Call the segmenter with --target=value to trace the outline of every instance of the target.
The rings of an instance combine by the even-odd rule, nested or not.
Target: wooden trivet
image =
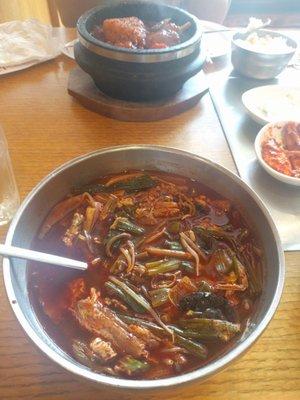
[[[91,110],[102,115],[116,119],[126,121],[153,121],[165,119],[179,114],[195,106],[200,99],[208,90],[207,82],[204,74],[202,71],[186,82],[182,89],[174,96],[170,98],[162,100],[150,102],[129,102],[112,98],[106,95],[99,90],[90,76],[77,66],[70,72],[68,84],[68,93],[79,101],[82,105]]]

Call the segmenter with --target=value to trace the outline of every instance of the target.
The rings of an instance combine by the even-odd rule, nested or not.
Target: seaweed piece
[[[220,309],[228,321],[235,322],[237,319],[236,313],[233,307],[231,307],[227,299],[210,292],[205,292],[199,291],[194,293],[193,293],[184,297],[179,300],[179,306],[182,311],[187,311],[189,310],[203,312],[210,308],[215,309]]]
[[[125,190],[126,193],[131,193],[140,191],[150,189],[156,186],[157,182],[150,177],[151,176],[145,174],[145,175],[140,176],[124,181],[119,182],[112,185],[106,188],[110,192],[111,192],[119,190]]]
[[[93,183],[82,186],[77,186],[72,189],[72,194],[77,194],[88,193],[92,195],[99,193],[107,192],[107,189],[105,185],[98,183]]]
[[[126,193],[131,193],[140,191],[152,188],[156,186],[157,182],[150,177],[151,176],[145,174],[145,175],[140,176],[113,184],[113,185],[108,186],[98,183],[93,183],[82,186],[77,186],[73,188],[72,193],[75,194],[79,194],[87,192],[92,195],[99,193],[112,193],[119,190],[125,190]]]

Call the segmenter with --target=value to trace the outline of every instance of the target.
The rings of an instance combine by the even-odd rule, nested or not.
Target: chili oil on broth
[[[82,205],[68,214],[53,226],[43,239],[36,238],[32,245],[34,249],[90,262],[88,271],[82,272],[30,262],[28,270],[28,286],[31,302],[38,318],[44,329],[57,345],[73,357],[93,370],[103,373],[112,374],[114,366],[127,355],[118,349],[116,357],[106,363],[94,357],[90,362],[74,357],[74,340],[89,345],[98,335],[84,328],[69,310],[71,301],[69,286],[71,282],[82,279],[85,285],[85,292],[78,300],[88,298],[91,287],[100,293],[101,303],[105,299],[116,300],[127,307],[127,310],[115,310],[114,306],[105,304],[106,307],[121,314],[158,325],[149,312],[141,313],[134,312],[130,307],[114,294],[107,290],[107,283],[112,275],[139,291],[143,297],[153,291],[151,284],[153,278],[147,276],[138,284],[126,279],[126,275],[112,274],[109,269],[119,255],[119,247],[114,250],[114,258],[107,257],[99,244],[101,262],[92,266],[91,261],[97,257],[88,250],[85,242],[76,238],[70,248],[64,244],[62,238],[71,223],[75,212],[84,214],[86,206]],[[214,338],[193,338],[202,333],[194,328],[183,329],[177,323],[182,320],[198,320],[227,320],[223,312],[209,311],[210,307],[204,308],[195,304],[204,300],[189,298],[192,304],[197,306],[193,315],[187,315],[190,311],[183,311],[168,300],[167,303],[157,308],[152,307],[163,322],[184,331],[192,332],[188,339],[205,348],[208,355],[204,358],[196,357],[192,352],[185,349],[173,353],[170,348],[182,347],[167,334],[160,337],[161,343],[157,348],[147,349],[148,357],[141,357],[142,362],[148,362],[148,367],[136,374],[128,374],[118,368],[117,376],[133,379],[156,379],[179,375],[200,368],[228,351],[241,336],[245,328],[246,323],[254,311],[259,297],[259,291],[254,295],[248,287],[245,291],[212,290],[213,295],[223,298],[233,310],[236,320],[232,324],[240,324],[240,330],[227,340],[217,340],[214,333]],[[164,220],[167,233],[148,245],[159,249],[166,248],[166,242],[180,242],[178,235],[169,232],[170,226],[175,222],[181,221],[181,229],[186,232],[196,224],[205,224],[206,219],[230,235],[233,244],[240,232],[248,231],[240,246],[253,246],[257,250],[252,252],[250,257],[255,264],[254,274],[246,270],[248,281],[253,287],[252,277],[261,288],[262,280],[262,255],[253,233],[235,205],[230,204],[230,211],[223,213],[212,205],[205,211],[205,201],[219,202],[225,200],[222,196],[198,182],[178,175],[159,172],[142,172],[142,174],[158,179],[158,184],[168,188],[169,183],[178,187],[187,186],[186,194],[188,198],[198,195],[203,196],[203,204],[198,204],[196,214],[192,218],[187,217],[182,220],[173,215],[169,218],[157,218],[158,224],[149,226],[134,219],[135,224],[145,229],[142,237],[148,238]],[[203,281],[209,284],[210,290],[224,280],[224,276],[217,271],[217,261],[211,262],[214,253],[218,250],[231,252],[230,241],[219,239],[213,239],[215,248],[203,248],[208,260],[205,268],[209,270],[197,277],[195,271],[187,273],[180,265],[181,275],[170,290],[175,287],[182,278],[188,277],[196,288],[195,293],[208,293],[207,287],[203,288]],[[103,236],[107,236],[119,210],[93,229],[100,231]],[[102,185],[119,175],[113,174],[97,180],[90,185]],[[168,258],[151,256],[142,261],[144,265],[162,259],[169,260]],[[120,197],[138,196],[151,192],[151,188]],[[123,182],[131,182],[138,171],[123,172],[124,176],[134,176]],[[198,233],[196,243],[200,248],[205,244]],[[140,289],[143,285],[147,288],[146,293]],[[183,298],[194,295],[190,291]],[[179,354],[177,363],[173,354]],[[172,197],[167,201],[176,200],[176,195]],[[151,300],[145,296],[146,301],[151,305]],[[194,267],[194,263],[191,259],[189,263]],[[76,196],[80,190],[75,188]],[[222,262],[218,267],[222,270]],[[82,189],[86,191],[88,185]],[[230,279],[234,279],[232,272]]]

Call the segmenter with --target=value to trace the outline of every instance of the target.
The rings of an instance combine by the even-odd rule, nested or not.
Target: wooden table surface
[[[22,199],[47,174],[61,164],[77,156],[106,146],[128,144],[159,144],[183,149],[209,158],[236,172],[233,161],[216,114],[208,93],[193,110],[171,119],[152,123],[125,123],[103,117],[85,109],[68,95],[66,90],[69,70],[76,64],[63,55],[54,60],[14,74],[0,77],[0,122],[6,134],[18,186]],[[246,354],[227,369],[203,383],[196,383],[183,387],[165,391],[161,394],[150,392],[119,391],[95,386],[78,379],[58,366],[38,351],[25,334],[16,319],[7,300],[3,280],[0,280],[0,399],[49,399],[78,400],[108,399],[133,400],[141,399],[153,400],[162,395],[169,400],[207,400],[216,399],[229,400],[250,399],[261,400],[278,399],[283,400],[300,398],[300,252],[286,253],[286,282],[282,299],[275,316],[267,329],[257,342]],[[2,228],[0,232],[0,240],[4,241],[6,229]],[[73,32],[69,31],[65,33],[70,38]]]

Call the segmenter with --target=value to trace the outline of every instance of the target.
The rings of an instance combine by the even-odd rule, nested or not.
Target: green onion
[[[128,193],[130,193],[144,190],[149,189],[156,186],[157,182],[147,175],[144,175],[116,183],[110,186],[102,185],[104,184],[95,183],[79,187],[75,187],[72,191],[72,193],[77,194],[85,193],[86,192],[92,195],[105,192],[107,193],[111,193],[118,190],[124,190]]]
[[[116,312],[117,316],[124,322],[129,325],[136,325],[148,328],[154,333],[158,335],[165,336],[165,332],[164,329],[152,322],[138,318],[129,316],[127,315]]]
[[[106,186],[98,183],[93,183],[95,184],[90,184],[78,187],[73,188],[72,193],[75,194],[88,193],[92,195],[99,193],[105,192],[107,191]]]
[[[262,289],[262,280],[260,274],[259,277],[256,270],[262,267],[261,266],[259,262],[258,264],[258,268],[257,268],[256,263],[254,258],[251,254],[239,253],[239,257],[243,262],[246,267],[246,272],[248,276],[249,285],[250,293],[255,296],[261,293]],[[235,263],[234,268],[237,269],[238,265],[239,264]],[[239,261],[236,257],[235,261]]]
[[[168,248],[172,250],[183,251],[183,248],[179,242],[173,241],[166,241],[165,244]]]
[[[151,303],[154,308],[159,307],[169,301],[169,290],[171,289],[165,288],[158,288],[160,289],[153,290],[148,292],[150,296],[151,300]]]
[[[249,278],[249,287],[251,295],[256,295],[261,293],[262,289],[262,283],[260,277],[256,276],[258,275],[257,267],[256,265],[257,263],[254,258],[250,251],[240,251],[239,249],[240,241],[244,239],[245,235],[249,233],[244,230],[242,236],[235,238],[231,232],[225,232],[221,227],[215,228],[204,228],[199,226],[194,229],[202,238],[219,239],[226,241],[239,259],[244,264],[247,274]]]
[[[164,329],[170,334],[172,335],[172,331],[163,323],[157,314],[146,300],[140,295],[135,292],[130,288],[123,282],[112,276],[108,278],[125,292],[134,300],[141,305],[144,309],[150,313],[153,317],[162,327]]]
[[[142,235],[145,231],[143,228],[137,225],[132,222],[127,218],[123,217],[117,217],[114,222],[111,226],[111,229],[113,229],[125,232],[131,233],[134,235]]]
[[[207,348],[205,346],[198,342],[193,341],[182,336],[181,330],[173,326],[168,327],[173,331],[174,343],[184,348],[192,354],[202,359],[206,359],[208,354]],[[167,336],[165,330],[155,324],[154,323],[137,318],[117,313],[118,317],[127,324],[135,324],[147,328],[158,336],[163,337]]]
[[[187,273],[192,274],[196,273],[195,272],[195,268],[194,267],[190,262],[177,260],[173,259],[174,260],[160,260],[152,262],[146,263],[145,265],[147,269],[147,274],[150,276],[161,274],[174,271],[180,269],[181,269]]]
[[[178,221],[172,221],[167,225],[167,229],[170,233],[174,234],[178,234],[180,232],[181,228],[181,223]]]
[[[124,233],[120,233],[116,231],[112,230],[110,230],[108,235],[105,241],[104,241],[106,253],[109,257],[112,257],[112,251],[116,250],[120,245],[121,244],[121,240],[126,238],[127,239],[131,238],[131,235],[128,233],[122,232]]]
[[[216,261],[216,266],[215,264],[216,269],[219,273],[226,274],[230,272],[231,271],[233,262],[232,257],[229,256],[228,251],[227,251],[224,249],[218,249],[213,255],[213,256]]]
[[[215,338],[220,340],[224,342],[228,342],[232,337],[240,331],[240,324],[235,324],[227,321],[210,319],[202,318],[194,318],[190,319],[179,319],[179,326],[195,338],[204,339],[208,339]]]
[[[81,363],[89,367],[91,367],[92,359],[92,352],[85,343],[84,343],[77,339],[74,339],[72,343],[72,347],[73,353],[76,359]]]
[[[179,269],[181,265],[181,261],[179,260],[161,260],[145,264],[146,269],[146,273],[150,276],[153,276],[158,274],[162,274],[174,271]]]
[[[182,261],[181,264],[181,269],[187,273],[190,274],[194,275],[195,273],[195,268],[191,263],[186,261]]]
[[[138,313],[143,313],[146,311],[145,310],[139,303],[134,300],[125,292],[120,288],[113,283],[109,281],[105,282],[105,287],[114,295],[115,295],[121,300],[130,306],[133,310],[134,311]]]
[[[129,376],[136,375],[137,375],[144,372],[148,370],[150,366],[149,365],[146,361],[138,360],[134,358],[131,356],[127,355],[119,360],[116,366],[115,365],[115,370],[122,372]]]
[[[206,347],[200,343],[191,340],[183,337],[181,335],[175,334],[174,334],[176,344],[184,348],[192,354],[197,356],[198,358],[202,359],[206,359],[208,355],[208,351]]]

